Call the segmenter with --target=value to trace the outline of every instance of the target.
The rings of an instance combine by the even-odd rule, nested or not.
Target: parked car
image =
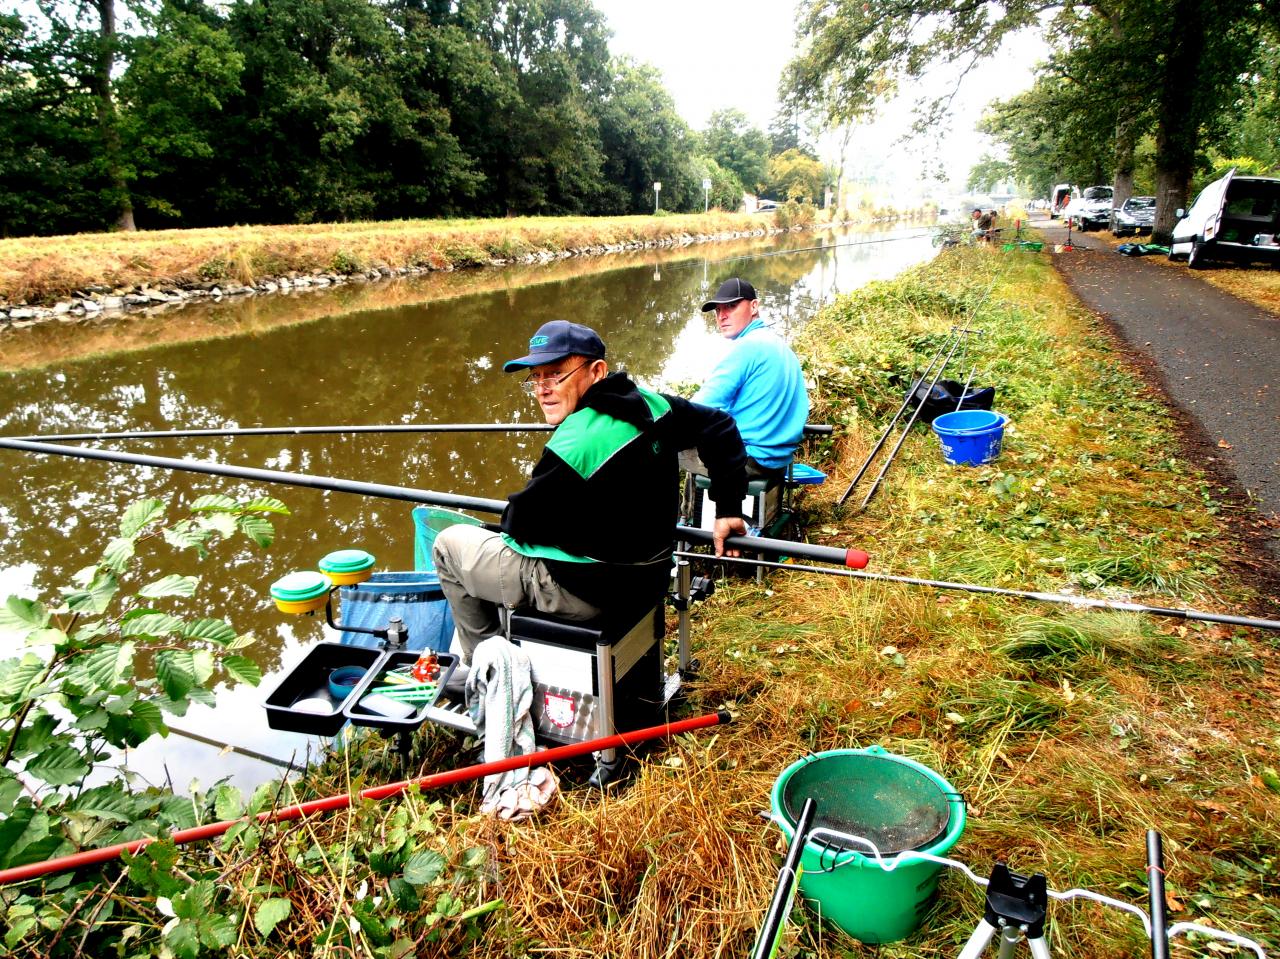
[[[1063,216],[1067,219],[1073,227],[1081,232],[1087,232],[1092,229],[1099,229],[1108,225],[1111,217],[1113,190],[1111,186],[1098,185],[1086,188],[1080,196],[1072,199],[1063,212]]]
[[[1210,259],[1247,261],[1257,259],[1280,265],[1280,178],[1237,176],[1234,168],[1223,177],[1206,186],[1196,198],[1189,210],[1177,210],[1178,220],[1173,227],[1169,256],[1170,260],[1185,257],[1191,269],[1202,269]]]
[[[1111,231],[1114,236],[1120,237],[1152,232],[1155,214],[1155,196],[1135,196],[1129,198],[1119,207],[1113,209],[1110,224]]]
[[[1058,218],[1071,200],[1079,195],[1078,189],[1071,184],[1063,183],[1054,187],[1049,199],[1050,220]]]

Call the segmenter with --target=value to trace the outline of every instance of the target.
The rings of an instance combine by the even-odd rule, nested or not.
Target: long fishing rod
[[[0,447],[36,453],[112,462],[292,486],[355,494],[500,515],[506,507],[507,501],[389,485],[354,481],[338,478],[154,456],[6,438],[0,438]],[[785,540],[746,536],[733,536],[725,540],[726,548],[804,556],[809,559],[854,568],[865,568],[870,558],[861,550],[793,543]],[[710,544],[714,538],[711,531],[690,527],[673,527],[673,538]]]
[[[1107,600],[1056,593],[1018,590],[881,573],[864,572],[854,569],[839,569],[738,557],[716,557],[703,553],[678,551],[673,554],[678,558],[732,563],[797,572],[815,573],[874,581],[1025,599],[1060,604],[1078,608],[1096,608],[1166,617],[1183,620],[1213,623],[1276,631],[1280,631],[1280,621],[1207,612],[1192,609],[1160,607],[1128,602]]]
[[[868,245],[907,240],[924,239],[932,234],[925,232],[903,236],[886,237],[868,240],[852,241],[841,243],[773,251],[755,254],[748,254],[708,261],[708,264],[724,263],[739,260],[762,258],[807,252],[822,251],[846,247]]]
[[[917,391],[924,378],[929,375],[947,347],[960,334],[956,327],[952,327],[950,334],[942,343],[927,366],[913,382],[902,403],[869,453],[855,476],[837,501],[837,505],[843,505],[869,468],[872,462],[881,450],[899,419],[914,399]]]
[[[400,795],[415,786],[423,790],[472,781],[486,775],[560,761],[607,749],[625,748],[650,740],[664,738],[729,722],[734,718],[728,711],[720,710],[715,713],[633,731],[533,752],[362,790],[357,794],[343,793],[261,813],[256,816],[223,821],[176,831],[167,838],[175,844],[203,841],[223,834],[237,824],[256,821],[262,823],[291,821],[312,815],[351,807],[353,800],[382,800]],[[24,881],[46,875],[114,860],[126,852],[135,853],[148,844],[157,841],[157,837],[147,837],[128,842],[79,852],[48,860],[0,870],[0,885]]]
[[[546,423],[492,423],[464,424],[396,424],[362,425],[283,426],[210,428],[187,430],[128,431],[17,436],[1,438],[43,442],[71,442],[117,440],[284,435],[362,434],[369,433],[448,433],[517,432],[551,432],[555,427]],[[828,424],[805,424],[804,434],[809,436],[830,435],[834,428]]]
[[[867,492],[859,508],[864,510],[876,493],[924,408],[923,398],[917,405],[907,421],[899,438],[882,465],[880,470]],[[967,331],[965,331],[951,347],[924,392],[925,398],[931,395],[957,348],[963,343],[967,343]]]

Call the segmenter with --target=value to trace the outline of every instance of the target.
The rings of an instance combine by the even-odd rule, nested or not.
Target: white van
[[[1205,187],[1196,198],[1190,209],[1177,211],[1178,220],[1172,231],[1169,259],[1186,258],[1190,269],[1202,269],[1209,259],[1263,260],[1280,265],[1280,178],[1237,176],[1233,169],[1224,176]]]
[[[1055,185],[1050,195],[1049,204],[1050,218],[1055,219],[1060,216],[1073,197],[1079,196],[1079,189],[1068,183]]]

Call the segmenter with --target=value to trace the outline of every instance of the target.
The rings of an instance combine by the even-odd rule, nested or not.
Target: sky
[[[658,67],[682,117],[693,129],[703,129],[714,110],[732,107],[743,111],[755,126],[766,132],[777,109],[777,84],[792,52],[796,0],[592,0],[614,33],[609,46],[614,55],[626,55]],[[1006,44],[999,54],[967,76],[953,104],[951,129],[934,143],[899,144],[911,121],[911,100],[942,89],[947,81],[939,74],[906,93],[904,100],[888,107],[881,122],[855,132],[854,143],[860,163],[901,173],[903,180],[917,179],[921,161],[941,158],[948,170],[961,181],[991,143],[973,130],[986,104],[1030,87],[1033,65],[1046,54],[1037,38],[1025,37]],[[835,143],[819,142],[819,150],[830,163],[836,159]]]

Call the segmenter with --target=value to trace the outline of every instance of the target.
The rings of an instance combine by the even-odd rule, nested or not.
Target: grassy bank
[[[715,212],[701,215],[637,216],[607,218],[570,217],[518,218],[499,220],[437,220],[180,230],[0,240],[0,303],[48,302],[91,287],[119,289],[145,284],[153,286],[236,282],[247,286],[266,278],[326,272],[349,274],[363,270],[419,268],[439,270],[606,247],[662,242],[675,238],[756,230],[773,225],[774,218]]]
[[[703,667],[690,692],[689,715],[730,705],[735,724],[683,737],[650,753],[631,784],[602,796],[574,788],[534,823],[510,827],[474,815],[476,794],[466,788],[269,828],[183,852],[172,866],[163,847],[133,868],[150,895],[127,892],[114,868],[24,902],[48,924],[7,945],[17,955],[70,955],[92,923],[91,943],[131,931],[120,954],[152,954],[167,919],[155,897],[168,896],[197,945],[184,954],[265,956],[734,957],[747,955],[776,877],[778,832],[759,818],[778,772],[808,751],[877,744],[941,771],[969,801],[969,827],[953,853],[984,876],[997,857],[1023,872],[1043,871],[1054,889],[1082,886],[1140,904],[1145,899],[1143,832],[1153,826],[1165,834],[1172,918],[1219,926],[1279,947],[1280,751],[1280,668],[1276,636],[1229,628],[795,573],[778,573],[764,586],[731,578],[695,614],[694,651]],[[977,247],[949,251],[933,263],[839,301],[805,329],[800,347],[816,386],[814,420],[838,423],[837,441],[825,452],[829,481],[807,500],[809,538],[869,549],[875,570],[1001,586],[1135,597],[1158,605],[1261,612],[1265,604],[1237,565],[1234,506],[1180,454],[1173,422],[1092,317],[1075,306],[1045,257]],[[890,376],[909,370],[960,322],[986,331],[974,354],[980,382],[999,386],[998,407],[1012,418],[1000,460],[972,470],[946,467],[928,433],[912,436],[879,496],[862,515],[832,505],[902,396]],[[875,949],[860,947],[797,908],[779,956],[816,958],[956,955],[981,912],[980,893],[959,878],[946,878],[938,908],[914,938]],[[1092,906],[1051,906],[1054,955],[1074,958],[1142,955],[1141,928],[1133,918]],[[375,739],[299,786],[320,795],[394,777],[385,746]],[[455,737],[433,730],[418,741],[414,771],[464,763]]]

